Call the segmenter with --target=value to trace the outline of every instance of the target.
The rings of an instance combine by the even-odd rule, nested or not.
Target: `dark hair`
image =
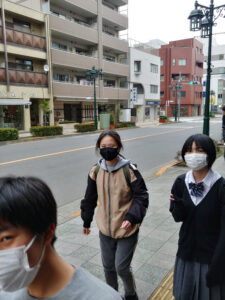
[[[186,153],[187,152],[191,152],[193,141],[196,144],[197,148],[202,148],[207,155],[208,168],[211,168],[216,158],[216,150],[215,145],[212,139],[206,135],[202,134],[196,134],[191,136],[185,141],[185,142],[182,149],[182,152],[181,152],[183,160],[185,161],[184,156]]]
[[[119,134],[116,131],[112,130],[105,130],[107,131],[103,131],[98,138],[97,143],[96,141],[96,146],[95,148],[97,152],[100,147],[101,140],[106,136],[109,136],[113,138],[117,144],[120,152],[121,149],[123,149],[123,145]]]
[[[0,180],[0,222],[8,222],[15,226],[20,226],[30,230],[34,234],[41,235],[46,232],[51,224],[57,225],[57,208],[55,199],[49,187],[40,179],[32,177],[2,177]],[[55,235],[51,243],[54,244],[56,238]]]
[[[225,111],[225,106],[224,107],[223,105],[222,110]]]

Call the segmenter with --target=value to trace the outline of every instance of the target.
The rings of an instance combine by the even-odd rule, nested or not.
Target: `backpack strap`
[[[96,179],[98,174],[98,173],[100,169],[100,165],[98,164],[97,164],[94,172],[95,176]]]
[[[130,188],[131,188],[131,177],[129,169],[129,165],[128,164],[124,166],[123,169],[124,175],[127,183]]]
[[[123,165],[123,170],[126,181],[129,187],[131,187],[131,177],[129,169],[129,165],[125,165],[124,167]],[[100,166],[101,165],[97,164],[94,172],[95,176],[96,179],[98,174],[99,173],[100,167]]]

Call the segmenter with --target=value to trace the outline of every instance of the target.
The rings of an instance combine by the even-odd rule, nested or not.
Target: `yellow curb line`
[[[178,164],[180,163],[177,161],[175,161],[161,168],[155,175],[156,176],[160,176],[169,168]]]

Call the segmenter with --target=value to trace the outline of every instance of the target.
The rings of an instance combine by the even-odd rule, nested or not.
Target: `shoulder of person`
[[[96,180],[97,174],[100,168],[100,166],[97,162],[96,164],[92,166],[89,172],[89,175],[92,180]]]

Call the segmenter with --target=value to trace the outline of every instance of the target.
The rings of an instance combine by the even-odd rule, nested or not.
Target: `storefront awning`
[[[0,98],[0,103],[1,107],[3,105],[29,105],[32,103],[28,100],[26,100],[19,98],[12,98],[14,99],[8,98]]]

